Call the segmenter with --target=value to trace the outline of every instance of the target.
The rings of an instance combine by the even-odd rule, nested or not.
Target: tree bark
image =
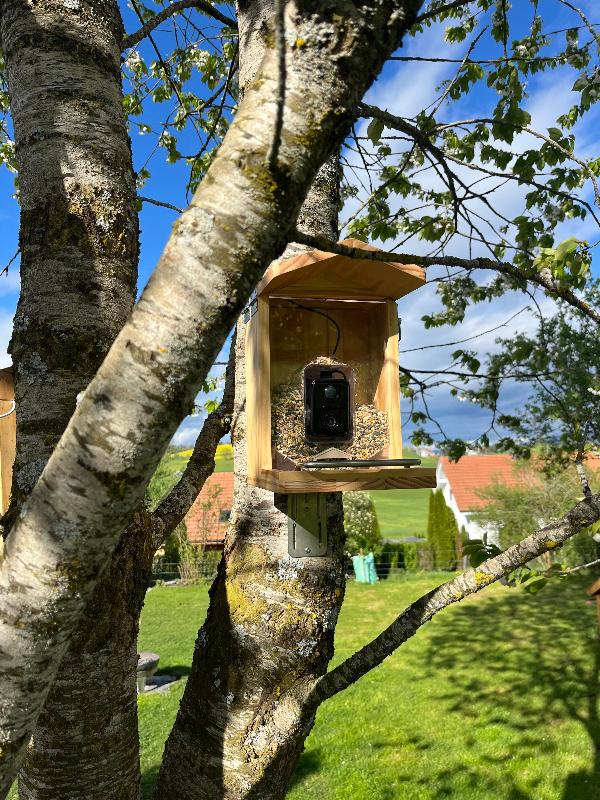
[[[101,578],[78,626],[36,727],[20,774],[19,800],[73,800],[90,799],[133,800],[139,797],[140,781],[136,675],[138,622],[151,572],[153,554],[151,517],[142,511],[120,540],[109,568]]]
[[[291,227],[320,165],[340,144],[351,123],[353,109],[421,5],[419,0],[374,0],[368,7],[361,3],[322,4],[313,0],[288,3],[287,74],[284,125],[275,163],[269,159],[280,107],[276,49],[269,45],[260,78],[253,83],[189,209],[181,217],[150,282],[92,382],[11,531],[0,568],[0,796],[7,790],[81,614],[174,430],[187,411],[229,331],[266,265],[283,251]],[[4,18],[3,37],[11,29]]]
[[[17,444],[10,521],[37,480],[75,409],[76,397],[89,383],[132,309],[137,281],[138,229],[135,183],[123,109],[120,79],[120,42],[124,33],[117,4],[108,0],[90,0],[67,5],[51,0],[31,4],[23,0],[4,0],[1,9],[1,42],[6,61],[19,174],[21,274],[21,290],[10,348],[14,363],[17,411]]]
[[[15,371],[17,411],[17,449],[7,529],[29,494],[75,409],[77,394],[86,388],[132,309],[137,279],[138,233],[135,181],[122,101],[120,74],[120,44],[124,32],[117,3],[95,1],[68,6],[47,0],[35,5],[9,0],[2,9],[2,41],[7,63],[19,174],[20,202],[21,291],[11,345]],[[137,621],[151,559],[146,527],[140,526],[119,546],[79,624],[30,743],[20,778],[19,796],[25,800],[77,799],[128,800],[138,796],[139,776],[136,681],[136,649]]]
[[[274,494],[247,484],[244,323],[241,319],[237,331],[235,424],[232,433],[235,468],[235,485],[232,518],[223,559],[213,586],[207,620],[199,632],[192,668],[176,722],[169,739],[154,795],[155,800],[248,798],[283,798],[315,716],[306,708],[300,688],[309,685],[326,671],[333,652],[333,636],[345,589],[343,511],[341,492],[327,495],[329,551],[326,558],[291,558],[288,554],[287,496]],[[322,166],[298,215],[297,227],[306,233],[338,240],[339,160],[336,155]],[[238,7],[241,93],[254,77],[264,54],[264,40],[273,12],[273,0],[260,0]],[[290,246],[285,255],[303,248]]]

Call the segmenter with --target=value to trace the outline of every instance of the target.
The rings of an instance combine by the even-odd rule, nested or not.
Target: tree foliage
[[[548,474],[541,469],[539,462],[515,462],[515,472],[519,479],[514,487],[496,481],[478,493],[486,502],[485,507],[476,513],[476,518],[480,524],[494,528],[498,533],[500,548],[504,550],[522,539],[532,530],[560,519],[581,498],[582,489],[576,473],[572,467]],[[553,563],[573,567],[589,562],[598,557],[598,546],[592,537],[600,528],[597,524],[588,530],[583,531],[565,543],[561,549],[544,555],[542,566],[548,566]],[[600,474],[590,470],[590,483],[596,489],[600,487]]]
[[[357,491],[355,492],[346,492],[343,497],[344,515],[344,526],[346,534],[346,550],[353,554],[358,553],[361,549],[366,552],[371,551],[376,554],[380,552],[382,545],[382,538],[376,510],[373,500],[368,492]]]
[[[486,378],[478,389],[468,392],[467,397],[486,406],[494,395],[494,386],[501,382],[503,375],[515,371],[538,376],[537,380],[529,385],[529,397],[520,414],[506,414],[498,416],[500,424],[512,433],[514,449],[528,455],[534,448],[551,469],[553,464],[563,469],[569,464],[581,444],[585,433],[592,443],[600,441],[598,421],[600,390],[600,344],[597,323],[577,313],[568,304],[560,303],[555,313],[539,320],[538,328],[530,334],[524,333],[508,338],[497,338],[498,352],[489,356]],[[583,294],[585,300],[596,307],[600,302],[600,282],[593,280]]]

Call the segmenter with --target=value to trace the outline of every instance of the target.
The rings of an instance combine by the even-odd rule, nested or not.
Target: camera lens
[[[330,400],[338,398],[338,391],[336,387],[330,385],[325,387],[324,391],[324,395],[326,399]]]

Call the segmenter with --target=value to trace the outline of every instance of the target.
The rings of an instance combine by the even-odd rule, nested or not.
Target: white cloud
[[[0,368],[10,366],[12,362],[7,350],[10,339],[12,335],[13,319],[13,314],[2,309],[0,312]]]

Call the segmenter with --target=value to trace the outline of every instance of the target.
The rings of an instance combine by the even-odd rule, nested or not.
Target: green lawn
[[[321,708],[298,769],[288,800],[502,800],[590,800],[596,796],[600,775],[600,725],[597,714],[598,670],[600,661],[594,609],[585,603],[585,589],[589,576],[551,585],[540,594],[531,596],[498,586],[439,615],[378,669]],[[158,650],[164,670],[186,672],[196,632],[203,616],[208,594],[202,587],[160,587],[149,592],[142,619],[140,648]],[[393,619],[395,612],[438,582],[441,576],[420,575],[371,587],[351,583],[337,629],[336,660],[345,657]],[[165,738],[177,710],[182,688],[176,685],[167,696],[144,696],[139,700],[145,797],[153,780]]]
[[[371,495],[375,505],[382,536],[387,539],[397,539],[409,536],[416,536],[425,538],[426,534],[430,490],[422,489],[412,490],[399,490],[373,491]],[[437,458],[421,458],[422,466],[427,467],[435,467],[437,463]],[[415,452],[405,449],[404,457],[409,458],[417,457]]]

